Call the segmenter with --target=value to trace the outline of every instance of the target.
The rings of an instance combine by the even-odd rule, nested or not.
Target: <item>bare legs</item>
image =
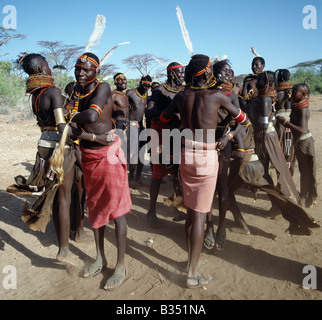
[[[188,265],[187,288],[195,288],[207,285],[212,279],[210,276],[200,275],[198,271],[198,264],[200,256],[202,250],[204,235],[204,226],[206,218],[207,213],[199,213],[192,210],[188,209],[187,213],[187,217],[185,225],[185,231],[188,250]]]
[[[68,263],[76,266],[77,262],[76,257],[70,253],[68,243],[69,245],[70,225],[70,215],[71,193],[75,170],[74,165],[69,172],[64,175],[64,183],[59,187],[54,200],[53,205],[53,218],[56,234],[58,239],[59,251],[57,255],[57,261]]]
[[[125,260],[125,255],[127,232],[127,225],[125,215],[114,220],[115,226],[115,233],[117,248],[117,261],[114,273],[107,281],[104,287],[105,290],[112,291],[116,289],[123,281],[126,275]],[[93,277],[101,272],[103,268],[107,265],[107,261],[105,256],[104,247],[104,238],[105,226],[98,229],[94,229],[94,236],[96,248],[96,254],[97,254],[95,262],[92,264],[85,270],[84,277],[87,278]]]
[[[161,180],[152,178],[152,180],[150,188],[150,206],[149,210],[147,214],[147,222],[151,227],[156,229],[160,227],[160,223],[158,219],[156,214],[156,210],[157,198],[160,190]]]

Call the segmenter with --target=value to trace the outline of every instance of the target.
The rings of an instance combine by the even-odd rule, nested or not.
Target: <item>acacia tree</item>
[[[317,59],[319,60],[308,61],[299,63],[291,67],[290,68],[290,69],[294,69],[307,68],[314,69],[322,74],[322,59]]]
[[[9,30],[2,27],[0,27],[0,47],[1,47],[9,42],[10,40],[15,39],[24,39],[26,36],[23,34],[19,34],[13,33],[12,35],[12,30]],[[4,54],[0,54],[0,57],[3,56],[7,55],[9,53],[2,53]]]
[[[55,42],[47,41],[38,41],[38,45],[47,49],[47,51],[41,53],[46,56],[48,63],[54,67],[59,66],[58,70],[66,69],[67,73],[71,71],[74,66],[76,59],[80,56],[84,49],[84,46],[66,45],[59,41],[53,41]]]
[[[322,92],[322,59],[317,59],[319,60],[308,61],[299,63],[289,68],[291,69],[295,69],[295,71],[292,75],[292,76],[291,80],[293,84],[300,83],[306,83],[310,88],[311,93],[316,93],[321,94]]]
[[[133,68],[137,69],[140,73],[142,75],[148,74],[153,77],[152,70],[156,68],[156,67],[160,67],[160,64],[156,60],[163,61],[165,62],[169,60],[167,59],[161,58],[157,58],[157,60],[155,58],[152,54],[144,54],[140,55],[133,55],[126,59],[122,60],[124,64],[126,64],[129,68]],[[158,75],[162,75],[166,67],[164,65],[162,70],[157,71],[153,74]]]

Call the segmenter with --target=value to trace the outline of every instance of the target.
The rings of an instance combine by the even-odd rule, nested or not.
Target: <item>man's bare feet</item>
[[[82,229],[83,230],[77,230],[75,236],[75,242],[80,243],[93,243],[94,241],[93,233],[88,231],[86,231]]]
[[[66,248],[61,248],[59,252],[56,257],[56,259],[60,262],[69,264],[76,267],[78,266],[79,258],[79,257],[73,254]]]

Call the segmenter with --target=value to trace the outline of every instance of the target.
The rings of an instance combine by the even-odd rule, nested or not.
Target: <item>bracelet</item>
[[[96,136],[93,132],[91,142],[95,141],[96,140]]]
[[[243,149],[237,149],[237,152],[245,153],[247,152]]]
[[[286,119],[283,123],[283,125],[284,127],[287,121]]]
[[[231,140],[234,138],[234,137],[233,133],[229,131],[229,132],[226,133],[226,136],[228,136],[228,139]]]

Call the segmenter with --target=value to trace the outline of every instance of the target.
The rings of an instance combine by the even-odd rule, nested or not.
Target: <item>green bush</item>
[[[13,73],[12,63],[7,61],[1,61],[0,64],[0,114],[8,114],[12,111],[20,111],[29,110],[28,104],[28,99],[25,93],[25,82],[19,79],[17,75]]]
[[[312,68],[300,68],[292,75],[291,80],[291,81],[293,85],[301,83],[305,83],[309,86],[311,94],[322,94],[322,71],[318,71]]]

